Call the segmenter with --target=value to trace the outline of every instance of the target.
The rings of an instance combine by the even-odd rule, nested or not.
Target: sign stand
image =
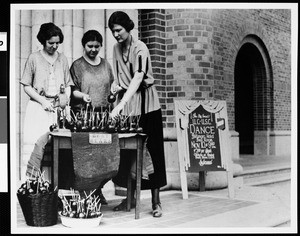
[[[177,125],[181,124],[179,116],[176,114],[176,126],[178,127],[177,129],[177,138],[179,157],[179,166],[180,176],[182,195],[183,199],[188,199],[188,194],[187,177],[185,169],[185,163],[184,158],[186,154],[186,149],[184,143],[179,140],[179,137],[182,137],[182,131],[179,127],[181,127]],[[176,113],[179,111],[179,102],[178,104],[175,100],[175,109]]]
[[[211,101],[180,100],[176,100],[175,105],[178,149],[181,186],[183,199],[188,199],[187,172],[199,172],[199,191],[205,191],[205,171],[227,171],[228,189],[228,194],[229,198],[234,198],[234,192],[232,168],[230,137],[228,126],[227,110],[225,101]]]
[[[205,191],[205,173],[204,171],[200,171],[199,174],[199,191],[201,192]]]

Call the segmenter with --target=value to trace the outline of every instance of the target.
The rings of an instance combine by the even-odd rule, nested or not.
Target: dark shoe
[[[108,203],[103,194],[101,188],[99,192],[98,188],[94,193],[93,195],[96,199],[97,196],[100,200],[100,203],[103,205],[108,205]]]
[[[162,215],[162,208],[160,203],[156,204],[154,204],[152,205],[153,213],[152,211],[153,217],[161,217]]]
[[[120,204],[113,208],[113,211],[126,211],[127,207],[127,198],[123,200],[122,201]],[[131,203],[131,208],[134,208],[136,204],[135,198]]]
[[[98,195],[100,199],[100,203],[103,205],[108,205],[108,203],[103,194],[102,193],[98,194]]]

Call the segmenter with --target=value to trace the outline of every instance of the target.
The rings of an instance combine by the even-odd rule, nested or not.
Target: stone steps
[[[243,184],[249,186],[259,186],[269,184],[277,183],[291,180],[291,167],[289,166],[280,166],[282,167],[274,166],[267,166],[267,167],[252,169],[245,169],[239,176],[243,177]]]

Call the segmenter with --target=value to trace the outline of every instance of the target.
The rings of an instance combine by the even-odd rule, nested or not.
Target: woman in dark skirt
[[[111,118],[116,119],[120,114],[129,116],[141,116],[139,126],[143,128],[143,133],[147,134],[147,148],[150,154],[153,166],[154,173],[150,174],[148,180],[142,178],[142,190],[151,189],[153,216],[159,218],[162,214],[162,210],[159,195],[159,189],[167,184],[166,177],[163,138],[162,115],[157,92],[155,88],[150,55],[147,46],[141,41],[133,38],[130,32],[134,27],[134,24],[127,14],[121,11],[117,11],[110,16],[108,24],[117,42],[114,46],[113,53],[113,64],[115,75],[115,80],[112,85],[111,90],[112,93],[118,93],[117,104],[111,113]],[[122,187],[127,187],[127,175],[130,164],[125,156],[134,154],[128,150],[121,153],[120,167],[118,174],[112,181]],[[117,211],[126,209],[127,199],[126,199],[113,209]],[[135,200],[131,199],[132,207]]]

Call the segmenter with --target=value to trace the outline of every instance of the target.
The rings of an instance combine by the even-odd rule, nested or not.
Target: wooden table
[[[120,149],[130,149],[137,150],[136,173],[136,200],[135,215],[135,219],[140,219],[140,201],[141,181],[142,175],[143,153],[143,142],[146,135],[137,133],[129,133],[127,134],[119,134],[119,139]],[[71,138],[71,134],[70,130],[61,129],[51,133],[52,139],[52,157],[53,165],[51,177],[51,180],[54,186],[58,186],[58,178],[59,178],[58,174],[59,152],[60,149],[72,149]],[[127,199],[131,199],[131,175],[130,170],[128,174],[127,191]],[[127,211],[130,211],[131,207],[131,201],[127,201]]]

